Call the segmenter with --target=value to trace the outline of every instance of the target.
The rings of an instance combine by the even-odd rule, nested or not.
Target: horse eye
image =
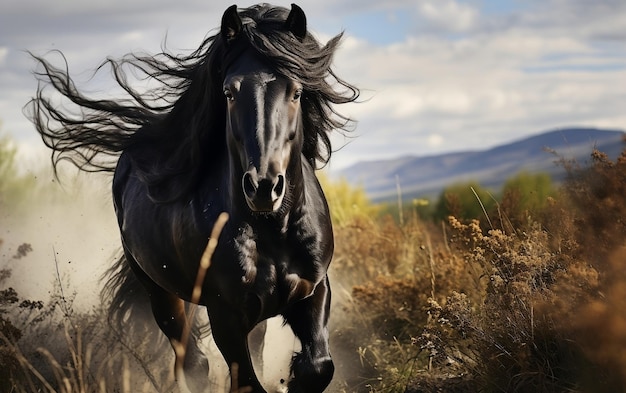
[[[295,91],[292,99],[293,101],[297,101],[301,98],[302,94],[302,89],[299,89]]]
[[[231,102],[234,101],[234,97],[232,93],[229,89],[224,89],[224,91],[223,92],[227,100]]]

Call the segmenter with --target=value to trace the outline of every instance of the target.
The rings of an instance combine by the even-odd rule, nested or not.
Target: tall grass
[[[336,252],[330,273],[335,295],[330,323],[332,352],[338,367],[332,391],[353,392],[617,392],[626,390],[626,225],[626,153],[614,161],[595,151],[590,168],[579,168],[573,163],[564,162],[571,176],[562,187],[532,209],[512,190],[507,199],[477,202],[479,219],[448,218],[443,225],[424,220],[414,211],[406,211],[401,222],[383,214],[363,198],[362,190],[339,188],[340,192],[333,192],[331,183],[325,184],[331,207],[340,206],[334,218]],[[99,307],[87,313],[72,312],[72,295],[58,291],[43,309],[19,309],[17,301],[4,306],[19,334],[0,338],[0,361],[12,365],[10,391],[175,391],[173,371],[174,358],[165,339],[155,347],[148,333],[136,327],[133,334],[112,331],[105,323]]]
[[[626,151],[615,162],[595,150],[590,168],[582,168],[571,162],[561,162],[568,169],[569,177],[559,192],[552,192],[532,208],[516,190],[510,188],[501,202],[488,209],[476,194],[481,220],[450,217],[443,229],[421,220],[414,214],[400,223],[393,220],[358,216],[348,223],[336,226],[338,249],[333,269],[352,289],[343,304],[341,345],[352,348],[355,353],[353,361],[359,365],[348,391],[369,392],[418,392],[441,391],[476,392],[609,392],[626,391],[626,296],[626,247]]]
[[[1,391],[12,392],[130,392],[172,391],[174,384],[173,375],[165,369],[154,365],[164,360],[169,365],[172,359],[163,351],[165,342],[149,338],[149,327],[143,327],[132,332],[119,332],[107,323],[106,313],[100,305],[89,312],[76,311],[74,307],[75,293],[69,293],[62,278],[59,274],[48,302],[24,300],[15,292],[15,305],[5,311],[10,315],[14,330],[0,329],[0,352],[8,355],[0,358],[4,379],[0,385]]]
[[[174,344],[174,355],[152,320],[135,320],[122,332],[117,330],[117,326],[109,321],[102,305],[87,313],[76,313],[73,307],[75,294],[66,294],[55,253],[56,278],[55,287],[48,305],[44,308],[42,302],[22,301],[19,308],[28,309],[32,312],[14,312],[12,317],[20,327],[3,324],[0,328],[0,366],[4,367],[5,380],[0,386],[4,392],[32,392],[39,391],[65,393],[118,392],[162,392],[187,391],[181,369],[174,367],[174,356],[178,366],[182,365],[191,330],[195,326],[197,305],[190,305],[187,326],[179,343]],[[218,219],[201,260],[192,299],[197,302],[201,295],[201,287],[208,269],[221,231],[229,216],[223,213]],[[252,391],[250,387],[239,387],[237,381],[238,364],[233,364],[229,393],[244,393]],[[19,302],[17,293],[10,288],[0,293],[0,305]],[[224,381],[213,379],[208,387],[211,391],[223,390]],[[0,277],[0,284],[10,273],[4,270]],[[6,312],[5,306],[0,311]]]

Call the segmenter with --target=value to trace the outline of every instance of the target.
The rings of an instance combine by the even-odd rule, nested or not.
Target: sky
[[[338,76],[361,88],[361,102],[337,108],[357,120],[356,127],[348,138],[333,138],[335,150],[329,169],[339,170],[360,161],[384,159],[407,155],[429,155],[453,151],[485,149],[553,129],[579,125],[626,130],[626,0],[503,0],[389,0],[384,2],[369,0],[307,0],[298,3],[307,14],[309,29],[323,42],[344,30],[344,40],[335,58],[334,67]],[[35,93],[37,84],[32,74],[35,64],[26,51],[41,55],[53,50],[61,50],[68,60],[70,73],[90,92],[105,92],[113,88],[113,82],[103,74],[89,81],[96,67],[108,56],[119,57],[129,52],[158,53],[165,39],[168,48],[175,53],[185,53],[198,47],[204,37],[218,28],[223,11],[232,4],[232,0],[152,1],[110,0],[106,2],[23,0],[3,0],[0,6],[0,132],[13,138],[18,145],[20,157],[26,161],[38,161],[44,146],[23,112],[23,107]],[[59,65],[59,57],[49,53],[49,58]]]

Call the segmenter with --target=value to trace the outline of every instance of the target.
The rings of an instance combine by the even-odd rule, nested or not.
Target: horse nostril
[[[274,186],[273,190],[277,197],[279,197],[283,194],[285,185],[284,175],[277,175],[277,180]]]
[[[243,189],[245,193],[249,198],[253,198],[256,192],[257,188],[256,182],[255,181],[252,176],[249,172],[246,172],[243,177],[242,181]]]

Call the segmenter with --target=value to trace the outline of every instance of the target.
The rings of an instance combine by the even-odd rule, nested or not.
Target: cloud
[[[441,29],[450,32],[464,32],[474,28],[478,20],[478,13],[476,9],[470,5],[461,3],[453,0],[424,0],[417,3],[417,11],[419,16],[423,18],[426,23],[435,28]]]
[[[436,134],[433,134],[429,135],[427,140],[430,147],[437,147],[441,146],[444,142],[444,138],[440,135]]]
[[[374,1],[348,1],[339,3],[324,0],[305,6],[310,26],[323,40],[345,29],[346,37],[335,59],[336,74],[363,89],[363,103],[337,108],[359,121],[355,136],[333,159],[343,166],[358,160],[492,146],[536,132],[565,125],[600,125],[618,128],[626,124],[624,110],[618,107],[626,101],[626,52],[625,48],[626,3],[620,0],[589,1],[577,0],[558,0],[498,3],[500,8],[495,11],[485,9],[489,4],[472,0]],[[223,10],[232,3],[220,0],[217,4],[195,1],[173,8],[170,2],[132,3],[125,2],[58,4],[44,1],[28,2],[11,0],[0,8],[0,71],[0,108],[5,130],[30,137],[35,133],[21,114],[21,107],[34,92],[35,82],[29,71],[34,64],[21,49],[35,50],[39,54],[58,47],[67,55],[71,73],[86,81],[96,66],[108,55],[119,56],[132,51],[158,52],[166,34],[169,47],[175,51],[195,48],[210,30],[216,28]],[[92,88],[108,89],[103,75]],[[338,139],[335,146],[341,146],[347,142]]]
[[[541,30],[549,34],[561,34],[566,32],[570,36],[594,40],[625,40],[626,32],[623,28],[626,22],[626,2],[619,0],[604,0],[596,1],[574,0],[549,0],[544,2],[535,2],[528,12],[521,14],[520,23],[531,28]]]
[[[385,158],[407,154],[429,154],[437,151],[485,148],[548,129],[571,125],[601,125],[614,128],[624,128],[626,115],[618,106],[626,101],[626,54],[623,43],[612,41],[611,34],[599,34],[602,19],[589,20],[580,13],[586,7],[583,3],[553,1],[547,7],[538,3],[527,9],[496,15],[481,14],[453,2],[443,2],[441,7],[428,14],[430,7],[437,7],[437,3],[424,2],[419,11],[434,21],[440,19],[467,21],[458,25],[463,27],[464,34],[451,37],[438,31],[423,29],[392,45],[379,46],[357,37],[349,37],[337,61],[339,75],[351,75],[357,85],[365,87],[370,99],[357,109],[350,109],[361,121],[357,130],[364,136],[353,141],[342,153],[360,155],[362,159]],[[625,6],[612,2],[598,2],[602,4],[584,10],[598,18],[604,14],[611,28],[617,28],[626,13],[616,16]],[[437,135],[437,143],[433,143],[432,135]]]

